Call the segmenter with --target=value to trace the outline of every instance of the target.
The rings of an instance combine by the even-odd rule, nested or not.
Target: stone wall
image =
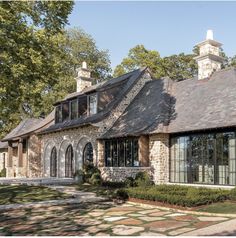
[[[167,134],[158,134],[154,135],[151,135],[149,139],[149,155],[150,165],[154,183],[157,184],[163,184],[168,182],[169,180],[169,135]]]
[[[42,136],[42,145],[41,149],[43,166],[42,169],[44,177],[50,177],[50,155],[53,147],[55,146],[57,151],[58,171],[58,177],[65,177],[65,155],[67,147],[71,144],[73,148],[74,155],[75,171],[82,168],[83,161],[83,152],[85,145],[89,142],[91,142],[93,147],[94,164],[97,165],[97,149],[98,145],[96,140],[98,137],[98,128],[91,126],[84,126],[79,128],[61,131],[59,132],[47,134]]]
[[[28,166],[27,177],[34,178],[38,177],[42,177],[42,172],[41,153],[41,145],[39,137],[35,135],[33,135],[29,138],[28,143]]]
[[[101,167],[98,169],[100,169],[102,177],[105,181],[116,181],[120,182],[126,180],[124,179],[128,177],[132,177],[134,178],[137,173],[145,171],[150,172],[150,167]]]

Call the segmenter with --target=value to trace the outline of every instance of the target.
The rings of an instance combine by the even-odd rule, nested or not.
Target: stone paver
[[[196,228],[187,227],[186,228],[182,228],[169,232],[168,234],[172,236],[176,236],[180,234],[182,234],[193,230]]]
[[[157,221],[149,223],[144,225],[145,227],[149,227],[152,231],[164,232],[171,229],[175,229],[181,227],[189,225],[189,223],[185,222],[176,221],[170,220],[166,220],[162,221]]]
[[[118,235],[127,236],[131,235],[144,236],[163,236],[170,235],[174,236],[192,234],[211,234],[225,230],[225,232],[230,230],[230,225],[236,227],[236,219],[228,218],[221,216],[209,216],[193,214],[189,214],[155,207],[150,205],[140,205],[128,203],[116,206],[113,202],[109,202],[104,199],[99,200],[94,194],[77,192],[74,188],[66,187],[60,187],[63,191],[75,195],[75,199],[69,203],[62,201],[57,201],[45,206],[40,203],[15,207],[11,207],[11,210],[5,210],[0,213],[0,234],[7,236],[11,235],[26,236],[24,235],[39,236],[110,236]],[[214,226],[222,228],[220,230],[215,229]],[[230,234],[234,233],[231,229]],[[226,224],[223,228],[222,224]]]
[[[133,226],[132,226],[119,225],[115,226],[112,230],[115,235],[121,235],[125,236],[132,235],[139,232],[143,231],[144,229],[143,227]]]
[[[222,217],[199,217],[197,218],[201,221],[223,221],[228,220],[228,218]]]

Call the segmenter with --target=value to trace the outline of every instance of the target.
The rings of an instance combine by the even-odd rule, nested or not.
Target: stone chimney
[[[91,86],[92,84],[92,79],[90,78],[91,74],[91,72],[88,68],[87,70],[87,63],[85,62],[83,62],[81,67],[77,70],[78,75],[77,76],[75,79],[77,83],[77,92],[80,92],[86,88]]]
[[[221,69],[221,65],[223,61],[223,57],[220,56],[220,48],[222,44],[218,42],[213,39],[213,31],[208,29],[207,33],[206,40],[202,42],[197,44],[197,45],[199,49],[199,56],[195,57],[196,62],[197,60],[198,66],[198,78],[199,80],[203,79],[208,78],[212,75],[212,73]]]

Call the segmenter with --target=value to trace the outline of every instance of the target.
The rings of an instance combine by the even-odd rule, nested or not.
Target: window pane
[[[87,115],[87,96],[83,96],[79,98],[78,101],[78,117],[85,116]]]
[[[69,118],[69,102],[65,102],[67,103],[63,103],[62,106],[62,121],[68,120]]]
[[[59,123],[62,122],[62,112],[61,105],[57,105],[59,106],[56,106],[55,119],[55,123]]]
[[[111,166],[115,167],[119,166],[120,167],[129,166],[127,167],[134,166],[139,166],[138,149],[138,139],[136,138],[117,138],[119,139],[107,140],[105,142],[105,164],[107,167]]]
[[[96,94],[94,95],[89,96],[89,115],[92,115],[97,113],[97,96]]]
[[[76,119],[78,116],[78,109],[77,111],[78,106],[77,103],[78,103],[77,99],[72,101],[71,102],[71,120]]]

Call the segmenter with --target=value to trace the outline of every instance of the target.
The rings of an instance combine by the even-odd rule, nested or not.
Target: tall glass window
[[[105,165],[108,167],[132,167],[139,166],[138,149],[138,139],[136,138],[117,138],[119,139],[115,139],[107,140],[105,142]]]
[[[65,177],[69,177],[69,178],[73,177],[74,171],[74,158],[72,145],[69,145],[66,150],[65,157]]]
[[[51,152],[50,161],[50,176],[52,177],[56,177],[57,175],[57,151],[55,147],[54,146]]]
[[[70,111],[71,109],[70,114],[71,120],[78,118],[78,109],[77,111],[78,105],[78,100],[76,99],[74,100],[72,100],[70,106],[71,104]]]
[[[97,96],[95,93],[94,95],[90,95],[89,98],[89,115],[92,115],[97,113]]]
[[[55,113],[55,123],[59,123],[62,122],[62,110],[61,105],[57,105],[59,106],[56,106]]]
[[[172,137],[171,142],[170,169],[170,182],[189,183],[209,184],[228,185],[236,185],[236,161],[235,163],[236,153],[235,132],[225,132],[223,133],[197,134],[186,136],[180,136]]]
[[[62,121],[65,121],[69,119],[69,102],[66,102],[62,104]]]

